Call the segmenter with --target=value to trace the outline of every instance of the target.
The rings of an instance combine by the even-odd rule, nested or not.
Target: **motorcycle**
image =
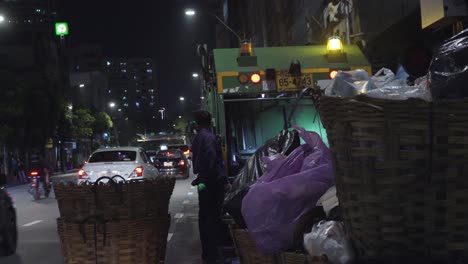
[[[35,200],[39,200],[44,195],[45,198],[48,198],[50,193],[50,183],[48,183],[41,181],[41,176],[42,176],[39,171],[40,170],[31,170],[28,175],[31,180],[28,191],[33,198]]]

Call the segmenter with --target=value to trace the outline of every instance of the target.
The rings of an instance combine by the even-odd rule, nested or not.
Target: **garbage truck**
[[[241,48],[221,49],[214,49],[212,54],[204,61],[204,83],[202,89],[202,109],[209,111],[213,114],[214,131],[221,139],[223,152],[228,175],[235,176],[247,159],[261,146],[269,139],[275,136],[284,129],[289,129],[295,125],[303,127],[309,131],[315,131],[327,142],[326,132],[321,123],[319,115],[308,91],[312,89],[324,89],[339,71],[362,69],[368,71],[371,75],[371,66],[359,47],[354,45],[344,46],[338,38],[331,38],[327,45],[270,47],[253,48],[249,42],[242,43]]]

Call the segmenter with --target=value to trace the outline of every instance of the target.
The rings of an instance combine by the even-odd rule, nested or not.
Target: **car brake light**
[[[86,174],[85,170],[81,169],[78,171],[78,175],[79,179],[82,179],[87,176],[87,172]]]
[[[141,166],[140,166],[136,168],[135,169],[134,171],[138,177],[142,177],[143,175],[144,168]]]
[[[179,166],[185,166],[185,161],[184,160],[180,160],[179,162]]]
[[[32,171],[29,173],[31,174],[29,175],[34,177],[39,175],[40,174],[36,171]]]

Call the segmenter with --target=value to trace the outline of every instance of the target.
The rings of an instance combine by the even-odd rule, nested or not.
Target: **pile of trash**
[[[406,79],[399,79],[390,69],[383,68],[371,77],[366,70],[343,71],[339,71],[335,78],[325,90],[325,95],[329,96],[350,97],[358,95],[365,95],[369,97],[375,98],[395,100],[405,100],[411,98],[418,98],[427,101],[432,101],[430,90],[428,88],[428,81],[427,77],[422,77],[416,80],[413,86],[407,84]]]
[[[325,95],[329,96],[350,97],[363,94],[369,97],[394,100],[405,100],[411,98],[415,98],[424,100],[428,102],[452,99],[462,99],[468,97],[468,89],[466,89],[465,84],[468,80],[468,29],[451,38],[438,48],[437,52],[433,58],[427,75],[418,79],[411,85],[408,84],[405,74],[399,74],[395,75],[391,70],[384,68],[379,71],[372,77],[364,70],[345,71],[340,71],[331,83],[325,90]]]
[[[329,259],[334,259],[333,255],[344,250],[349,250],[349,242],[346,238],[337,198],[330,151],[317,133],[305,131],[302,127],[295,127],[293,131],[284,131],[261,147],[251,159],[236,180],[232,191],[227,196],[225,203],[225,208],[233,218],[239,227],[248,229],[249,233],[255,244],[258,251],[266,255],[274,255],[285,251],[309,253],[314,256],[330,255]],[[324,237],[313,245],[309,243],[306,234],[317,236],[322,236],[328,232],[322,228],[322,225],[342,236]],[[340,241],[337,247],[330,248],[330,239]],[[344,259],[351,259],[353,254],[349,251]],[[323,223],[328,223],[336,227],[331,229]],[[300,145],[299,136],[306,144]],[[345,261],[335,263],[349,263]],[[341,232],[335,232],[339,228]]]

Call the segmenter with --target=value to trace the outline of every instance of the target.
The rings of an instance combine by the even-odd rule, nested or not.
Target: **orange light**
[[[330,79],[334,79],[338,73],[338,71],[336,70],[334,70],[329,73],[329,77]]]
[[[251,75],[250,79],[253,84],[259,84],[261,81],[261,75],[257,73],[255,73]]]
[[[143,175],[144,168],[142,166],[138,166],[140,167],[135,168],[135,173],[136,173],[138,177],[142,177]]]
[[[250,42],[246,41],[241,44],[240,52],[241,50],[241,56],[251,56],[253,55],[252,44]]]
[[[238,77],[239,82],[244,85],[248,83],[249,79],[248,75],[244,74],[240,74]]]
[[[36,171],[31,171],[30,174],[30,176],[38,176],[38,172]]]
[[[188,150],[184,152],[185,155],[189,155],[190,154],[190,150]]]

